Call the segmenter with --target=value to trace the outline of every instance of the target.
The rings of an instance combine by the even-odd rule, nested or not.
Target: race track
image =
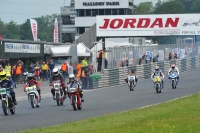
[[[186,72],[180,74],[180,83],[177,89],[173,90],[170,85],[168,78],[165,77],[165,87],[162,93],[157,94],[154,88],[151,80],[147,79],[139,81],[137,86],[134,91],[130,92],[127,86],[123,85],[114,87],[92,90],[93,91],[85,91],[84,97],[85,101],[83,104],[83,107],[81,111],[74,111],[72,107],[69,103],[69,99],[65,100],[64,106],[57,106],[50,93],[50,88],[47,82],[42,82],[42,95],[43,99],[42,100],[41,107],[39,108],[32,109],[30,104],[27,99],[26,95],[21,87],[23,86],[18,84],[18,88],[15,90],[17,97],[18,104],[16,108],[16,114],[12,115],[4,116],[2,108],[0,111],[0,118],[1,122],[0,127],[0,132],[11,132],[28,129],[30,128],[41,127],[56,125],[66,122],[84,119],[92,117],[116,112],[125,111],[131,109],[145,106],[162,102],[183,96],[194,93],[199,92],[200,80],[199,76],[200,74],[200,68],[192,71]]]

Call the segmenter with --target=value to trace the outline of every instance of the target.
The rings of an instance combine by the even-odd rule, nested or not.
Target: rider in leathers
[[[48,86],[51,86],[52,82],[55,81],[60,80],[60,81],[62,85],[61,84],[64,94],[64,99],[66,99],[66,93],[67,95],[65,88],[66,88],[65,83],[65,81],[63,76],[60,72],[59,74],[59,70],[56,68],[53,69],[53,74],[50,79],[50,85]],[[52,96],[53,94],[53,98],[55,101],[55,91],[53,87],[51,90]]]
[[[155,76],[160,76],[162,81],[162,90],[164,87],[164,80],[163,82],[164,78],[164,73],[162,73],[162,72],[159,67],[160,66],[156,66],[155,69],[155,70],[151,76],[152,81],[154,77]]]
[[[37,89],[37,91],[40,97],[40,102],[41,100],[41,91],[39,85],[38,87],[38,82],[32,73],[28,73],[27,78],[25,81],[25,82],[27,86],[36,85]],[[25,89],[27,88],[24,88],[24,91],[27,91]]]
[[[135,69],[131,69],[130,74],[129,72],[128,76],[135,76],[134,86],[136,86],[138,79],[137,75],[136,74]],[[128,77],[125,79],[126,83],[128,83]]]
[[[81,99],[81,102],[84,102],[83,96],[83,92],[80,87],[80,83],[79,82],[75,80],[75,75],[74,74],[70,74],[69,77],[68,89],[71,88],[78,88]],[[70,99],[69,93],[68,96]]]
[[[177,68],[175,64],[171,64],[171,67],[168,72],[168,76],[169,76],[171,72],[172,73],[176,72],[177,74],[177,85],[179,81],[179,71],[178,66]],[[170,77],[169,78],[170,80]]]
[[[0,88],[6,88],[10,90],[10,94],[12,97],[12,99],[15,105],[17,105],[17,103],[14,90],[13,91],[12,83],[7,77],[7,75],[5,71],[1,71],[0,74]],[[1,96],[0,94],[0,98],[1,100]]]

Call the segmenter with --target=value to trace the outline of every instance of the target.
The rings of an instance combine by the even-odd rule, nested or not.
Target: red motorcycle
[[[63,105],[65,99],[64,98],[64,93],[62,87],[62,83],[59,81],[53,81],[53,83],[51,85],[55,91],[55,97],[57,104],[57,106]]]
[[[81,98],[79,92],[78,88],[68,88],[68,93],[70,97],[70,103],[73,107],[74,110],[78,110],[76,109],[81,110],[82,106]]]

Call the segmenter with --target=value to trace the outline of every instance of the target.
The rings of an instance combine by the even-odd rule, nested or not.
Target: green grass
[[[200,94],[195,94],[190,96],[186,97],[173,101],[167,102],[154,106],[148,107],[149,108],[137,109],[128,111],[114,114],[106,115],[100,117],[92,118],[75,122],[71,122],[56,126],[43,128],[33,129],[27,130],[19,133],[73,133],[129,133],[127,132],[134,133],[191,133],[200,133]]]

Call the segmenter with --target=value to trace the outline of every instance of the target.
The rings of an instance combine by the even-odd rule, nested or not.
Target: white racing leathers
[[[179,70],[176,66],[174,69],[170,68],[168,72],[168,76],[170,73],[175,73],[176,72],[179,76]]]
[[[171,73],[177,73],[177,85],[179,81],[179,70],[176,66],[174,69],[170,68],[168,72],[168,77],[170,74]],[[170,80],[170,77],[169,78]]]

